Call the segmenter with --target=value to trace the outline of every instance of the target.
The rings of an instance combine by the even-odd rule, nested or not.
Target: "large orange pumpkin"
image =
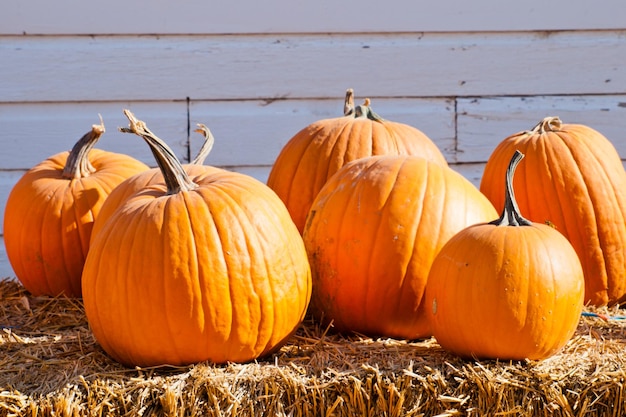
[[[406,124],[385,120],[371,109],[369,99],[365,99],[365,104],[355,107],[353,92],[350,88],[347,92],[344,108],[344,116],[320,120],[306,127],[293,136],[281,150],[270,172],[267,183],[285,203],[298,229],[302,232],[308,212],[315,197],[325,183],[337,170],[350,161],[373,155],[417,155],[447,166],[445,158],[435,144],[421,131]]]
[[[420,157],[406,156],[373,156],[348,163],[333,176],[322,189],[313,203],[303,234],[313,274],[313,291],[310,312],[323,323],[333,323],[335,330],[342,332],[357,332],[369,335],[411,339],[430,336],[430,330],[422,308],[423,294],[431,264],[439,249],[456,233],[467,226],[495,218],[497,213],[489,201],[465,178],[450,168]]]
[[[130,177],[119,184],[108,196],[101,208],[97,218],[94,223],[91,235],[91,240],[93,240],[104,224],[124,201],[137,192],[147,187],[151,184],[160,183],[164,181],[161,169],[157,168],[148,169]],[[204,168],[193,167],[196,165],[202,165],[206,159],[214,145],[214,137],[208,127],[202,124],[198,124],[198,129],[195,131],[204,134],[204,141],[197,155],[191,163],[183,165],[189,175],[204,172],[208,169],[219,169],[208,166]]]
[[[556,116],[543,119],[533,130],[517,133],[505,139],[495,148],[486,165],[480,189],[493,203],[496,209],[502,209],[504,202],[502,192],[507,164],[516,149],[526,155],[525,163],[520,166],[514,184],[520,209],[529,220],[541,223],[550,222],[571,242],[581,261],[585,275],[585,302],[595,305],[620,303],[626,299],[626,174],[619,156],[610,141],[599,132],[585,125],[573,124],[563,124]]]
[[[430,270],[426,288],[425,305],[435,338],[443,348],[464,357],[512,360],[548,358],[562,348],[571,338],[577,327],[583,306],[584,288],[583,270],[577,255],[569,241],[553,227],[540,223],[532,223],[523,217],[517,206],[513,192],[512,177],[516,166],[524,155],[516,151],[506,174],[506,195],[502,217],[492,222],[471,226],[461,231],[449,240],[436,257]]]
[[[124,130],[142,136],[153,150],[164,177],[164,183],[154,183],[128,197],[106,222],[92,242],[83,273],[83,299],[88,321],[97,341],[110,356],[127,366],[181,365],[204,361],[219,363],[251,361],[278,349],[297,328],[304,316],[310,299],[311,283],[310,269],[302,239],[283,203],[266,185],[247,175],[195,165],[197,170],[189,175],[167,145],[146,128],[145,124],[126,111],[131,127]]]
[[[129,156],[93,148],[105,130],[103,123],[96,125],[76,143],[71,151],[62,152],[52,156],[28,170],[13,187],[7,200],[4,218],[4,240],[8,257],[14,272],[24,287],[34,295],[81,297],[81,273],[88,250],[93,224],[107,196],[121,182],[132,175],[147,170],[148,166]]]

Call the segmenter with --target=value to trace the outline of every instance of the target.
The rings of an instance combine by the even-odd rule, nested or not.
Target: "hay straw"
[[[89,330],[81,301],[31,296],[13,279],[0,280],[0,416],[196,416],[440,416],[620,416],[626,413],[624,351],[626,322],[600,316],[617,317],[623,313],[619,308],[587,310],[593,317],[582,316],[576,335],[560,353],[543,361],[500,362],[462,360],[442,350],[434,339],[408,341],[337,335],[307,320],[285,346],[273,356],[252,363],[217,366],[207,363],[178,368],[127,369],[110,359],[98,346]]]

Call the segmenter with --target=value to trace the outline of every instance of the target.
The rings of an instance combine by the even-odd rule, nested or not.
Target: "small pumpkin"
[[[335,330],[341,332],[357,332],[368,335],[410,339],[430,336],[430,328],[423,310],[422,300],[429,270],[434,257],[447,240],[462,229],[472,224],[486,221],[497,216],[495,209],[473,184],[451,168],[416,156],[380,155],[360,159],[346,164],[323,187],[312,205],[303,234],[313,276],[313,292],[310,310],[315,318],[325,324],[333,324]]]
[[[39,295],[81,297],[81,273],[88,250],[93,225],[105,200],[113,189],[128,177],[148,169],[147,165],[127,155],[96,149],[95,145],[105,131],[102,121],[76,142],[71,151],[62,152],[50,157],[31,168],[22,176],[11,190],[6,205],[4,219],[4,240],[8,258],[17,277],[24,287],[35,296]]]
[[[578,124],[565,124],[557,117],[546,117],[531,130],[517,133],[506,138],[495,148],[486,165],[480,188],[498,210],[502,209],[504,202],[501,190],[504,186],[504,177],[508,162],[516,150],[526,154],[525,162],[519,169],[514,184],[520,209],[529,220],[540,223],[551,222],[573,245],[581,261],[585,275],[585,302],[596,306],[619,303],[626,300],[626,188],[626,174],[620,158],[612,143],[598,131],[587,126]]]
[[[406,124],[385,120],[373,111],[368,98],[363,105],[354,107],[354,94],[352,89],[347,89],[344,107],[344,116],[320,120],[309,125],[292,137],[281,150],[269,174],[267,185],[276,192],[286,205],[298,229],[302,232],[308,212],[315,197],[327,180],[340,168],[347,163],[360,158],[375,155],[418,155],[447,167],[447,162],[435,143],[421,131]]]
[[[428,277],[425,299],[426,309],[435,338],[443,348],[463,357],[485,359],[519,360],[526,359],[538,360],[547,358],[558,351],[570,340],[578,325],[583,306],[584,292],[584,278],[581,264],[573,247],[563,235],[549,225],[531,222],[522,216],[516,202],[513,188],[513,177],[516,166],[524,156],[519,150],[512,157],[506,173],[506,187],[504,208],[501,217],[493,222],[469,226],[450,239],[435,258]]]
[[[169,147],[130,112],[124,111],[131,125],[123,130],[141,136],[150,147],[163,174],[164,182],[151,184],[128,197],[111,216],[94,239],[83,271],[83,298],[87,318],[96,340],[111,357],[128,366],[184,365],[204,361],[218,363],[251,361],[277,350],[297,328],[304,316],[310,299],[311,283],[310,269],[302,239],[282,201],[262,182],[243,174],[196,165],[192,174],[185,170]]]
[[[118,185],[109,195],[100,210],[98,217],[94,223],[91,236],[91,240],[93,240],[105,223],[125,200],[137,192],[147,187],[151,184],[159,183],[163,183],[164,181],[161,169],[157,168],[148,169],[128,178]],[[203,144],[191,164],[187,164],[183,165],[189,174],[203,172],[208,168],[198,168],[193,166],[198,165],[203,165],[206,159],[212,150],[215,140],[209,128],[203,124],[198,124],[198,129],[195,131],[203,134],[204,138]],[[209,169],[218,169],[209,166]]]

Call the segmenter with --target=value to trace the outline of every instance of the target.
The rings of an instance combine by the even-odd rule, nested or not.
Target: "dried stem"
[[[87,177],[96,171],[88,157],[91,150],[95,145],[105,131],[105,128],[101,117],[100,119],[100,125],[92,125],[92,129],[76,142],[69,154],[64,168],[62,174],[63,177],[71,180]]]
[[[189,177],[182,165],[169,146],[162,140],[149,130],[145,123],[139,120],[128,110],[123,111],[129,120],[130,124],[128,128],[119,128],[120,131],[126,133],[133,133],[143,138],[150,147],[158,165],[164,177],[167,188],[167,194],[174,194],[183,191],[189,191],[198,187]]]
[[[514,173],[517,166],[524,156],[519,150],[516,150],[506,170],[505,189],[505,205],[500,218],[490,223],[499,226],[525,226],[532,225],[532,223],[521,215],[519,208],[514,195],[513,182]]]

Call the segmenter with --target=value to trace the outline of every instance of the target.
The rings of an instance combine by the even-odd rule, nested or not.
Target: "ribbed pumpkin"
[[[83,272],[83,298],[88,321],[97,341],[111,357],[128,366],[182,365],[205,361],[218,363],[251,361],[278,349],[297,328],[304,316],[310,299],[311,275],[303,242],[283,203],[265,184],[243,174],[194,165],[200,171],[188,174],[167,145],[146,128],[145,124],[126,111],[131,127],[123,130],[142,136],[150,146],[164,175],[165,183],[152,184],[126,199],[107,221],[93,241]]]
[[[160,183],[164,182],[163,176],[160,168],[148,169],[142,172],[132,176],[120,183],[108,196],[101,208],[97,218],[94,223],[91,235],[91,240],[93,240],[104,224],[124,201],[137,192],[146,188],[151,184]],[[202,165],[212,149],[214,144],[214,137],[208,127],[202,124],[198,124],[198,129],[195,131],[204,134],[204,141],[198,153],[192,162],[183,166],[189,175],[205,172],[208,169],[219,169],[214,167],[200,168],[194,167],[194,165]]]
[[[10,192],[6,205],[4,220],[4,240],[8,257],[14,272],[24,287],[34,295],[81,297],[81,273],[88,250],[93,224],[107,196],[117,185],[130,176],[148,169],[147,165],[129,156],[93,148],[105,130],[103,123],[96,125],[75,144],[72,150],[56,154],[34,166],[21,177]]]
[[[418,155],[446,166],[445,158],[432,140],[419,130],[406,124],[385,120],[372,110],[368,98],[363,105],[354,107],[354,92],[350,88],[345,95],[344,116],[340,117],[320,120],[307,126],[290,139],[282,149],[271,169],[267,183],[285,203],[298,229],[302,232],[308,212],[315,197],[325,183],[337,170],[350,161],[373,155]]]
[[[443,348],[464,357],[511,360],[544,359],[559,351],[571,338],[577,327],[583,306],[584,288],[583,270],[577,255],[569,241],[551,226],[527,221],[520,212],[513,193],[512,178],[515,168],[523,156],[520,152],[515,152],[506,175],[506,195],[502,217],[490,223],[474,225],[461,231],[449,240],[436,257],[429,274],[425,298],[426,311],[435,337]]]
[[[313,292],[310,310],[314,317],[326,324],[332,322],[336,331],[357,332],[369,335],[411,339],[430,336],[430,330],[422,308],[423,294],[431,264],[439,249],[456,233],[467,226],[495,218],[497,213],[489,201],[465,178],[450,168],[417,156],[372,156],[345,164],[324,186],[313,203],[303,235],[313,273]]]
[[[506,166],[516,149],[527,155],[524,163],[520,167],[514,183],[520,209],[529,220],[540,223],[551,222],[573,245],[582,263],[586,281],[585,302],[595,305],[615,304],[626,300],[626,174],[619,156],[611,142],[599,132],[587,126],[578,124],[563,124],[558,117],[546,117],[532,130],[517,133],[505,139],[495,148],[486,165],[480,188],[497,209],[502,209],[504,202],[502,192]]]

